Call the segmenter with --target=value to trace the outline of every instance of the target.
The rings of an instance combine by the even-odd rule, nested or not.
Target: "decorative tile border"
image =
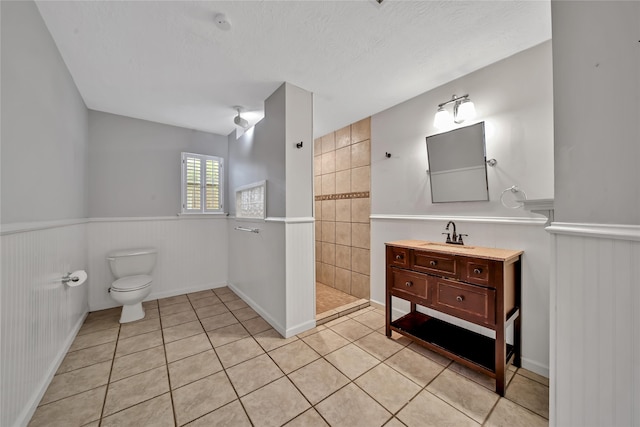
[[[315,196],[315,201],[334,200],[343,199],[370,198],[370,191],[360,192],[342,193],[338,194],[320,195]]]

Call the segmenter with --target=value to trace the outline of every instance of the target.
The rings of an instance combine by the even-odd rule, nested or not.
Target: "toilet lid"
[[[124,291],[131,291],[143,288],[150,284],[152,280],[152,277],[148,275],[137,275],[133,276],[130,276],[119,279],[112,283],[112,289]]]

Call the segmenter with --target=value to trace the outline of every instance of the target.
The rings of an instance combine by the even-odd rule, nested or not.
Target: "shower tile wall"
[[[324,284],[360,298],[369,298],[370,270],[370,219],[370,117],[314,140],[315,213],[316,225],[316,280]]]

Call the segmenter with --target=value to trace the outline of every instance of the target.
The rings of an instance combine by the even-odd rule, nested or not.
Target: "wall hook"
[[[298,143],[297,142],[296,147],[299,149],[303,147],[303,143],[302,141]]]
[[[496,166],[497,162],[497,160],[496,160],[492,158],[493,159],[486,160],[486,164],[491,167],[492,167]]]
[[[385,152],[385,156],[386,158],[390,158],[391,157],[391,153],[387,152]]]

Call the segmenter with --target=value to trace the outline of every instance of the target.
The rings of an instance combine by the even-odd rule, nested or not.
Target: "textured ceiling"
[[[251,111],[261,111],[265,100],[284,80],[314,93],[314,135],[319,136],[390,107],[466,74],[549,39],[551,35],[550,1],[411,1],[387,0],[379,6],[374,0],[351,1],[38,1],[37,5],[88,107],[97,110],[226,135],[233,131],[234,104]],[[228,31],[217,29],[213,17],[223,12],[232,26]]]

